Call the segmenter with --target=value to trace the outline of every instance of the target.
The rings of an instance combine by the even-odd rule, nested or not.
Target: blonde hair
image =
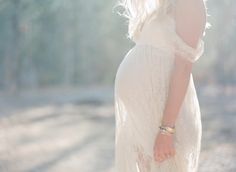
[[[119,6],[123,8],[123,12],[118,11],[119,16],[123,16],[128,19],[128,34],[126,34],[127,38],[134,40],[139,34],[142,28],[144,22],[147,18],[150,19],[154,16],[155,17],[164,15],[170,12],[171,12],[173,6],[176,0],[118,0],[114,7],[114,8],[119,7]],[[207,27],[208,29],[211,25],[207,22],[206,28]],[[203,0],[205,4],[207,0]]]
[[[118,0],[115,6],[114,5],[115,8],[120,6],[122,7],[124,11],[120,13],[120,11],[118,11],[119,16],[123,16],[128,19],[128,33],[127,37],[130,39],[134,40],[136,36],[140,33],[140,31],[142,28],[143,24],[147,17],[157,16],[162,15],[169,12],[171,9],[172,5],[175,0]]]

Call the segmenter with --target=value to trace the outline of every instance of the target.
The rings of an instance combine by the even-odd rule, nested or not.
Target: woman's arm
[[[199,39],[203,33],[205,28],[206,17],[206,13],[204,5],[203,0],[176,0],[176,9],[175,13],[176,21],[176,33],[190,46],[196,48]],[[180,56],[176,55],[174,68],[171,77],[170,83],[169,92],[162,120],[162,125],[171,126],[175,125],[176,120],[187,90],[192,69],[192,62],[188,61]],[[157,162],[161,162],[175,154],[174,140],[173,135],[166,135],[159,132],[155,140],[154,149],[154,156]]]
[[[200,37],[202,37],[205,28],[206,20],[206,12],[203,0],[177,0],[176,3],[175,19],[176,23],[176,32],[190,47],[196,48],[198,42]],[[192,69],[193,63],[186,60],[176,55],[174,68],[171,76],[169,92],[168,97],[164,111],[162,122],[163,125],[174,126],[181,106],[185,97],[189,82]]]

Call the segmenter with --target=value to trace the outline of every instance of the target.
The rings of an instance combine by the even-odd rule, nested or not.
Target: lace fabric
[[[156,2],[155,9],[150,12],[149,15],[147,12],[145,18],[143,18],[141,22],[136,23],[136,29],[132,30],[131,28],[133,28],[133,24],[130,23],[129,28],[129,35],[133,35],[129,37],[134,41],[136,41],[140,35],[142,31],[143,25],[149,22],[153,19],[158,18],[163,18],[165,15],[170,14],[174,11],[175,3],[176,0],[157,0]]]
[[[202,38],[199,38],[196,48],[194,48],[187,44],[176,32],[176,31],[175,26],[171,33],[170,35],[174,46],[174,50],[176,54],[183,58],[184,58],[189,61],[193,63],[197,61],[202,55],[204,51],[204,46],[205,46],[204,42]],[[174,18],[173,21],[175,23]],[[176,26],[175,24],[173,25]]]
[[[157,27],[161,27],[167,29],[163,32],[168,32],[163,34],[167,35],[166,36],[167,41],[169,41],[172,46],[172,50],[179,56],[193,63],[197,61],[202,55],[204,51],[204,46],[205,46],[204,42],[202,38],[199,38],[196,49],[187,44],[176,32],[176,22],[174,17],[175,5],[175,0],[164,0],[158,9],[155,10],[147,16],[144,22],[140,24],[140,30],[138,31],[133,39],[134,42],[138,42],[142,34],[144,26],[156,21],[158,22],[164,20],[171,21],[169,22],[162,23],[158,25],[157,26]],[[205,30],[206,29],[209,24],[207,21]],[[204,29],[204,33],[203,36],[205,35],[205,31]],[[145,38],[145,33],[144,36]],[[158,39],[158,34],[157,37]]]
[[[201,39],[199,39],[197,46],[197,48],[193,48],[183,41],[179,36],[175,36],[175,41],[174,39],[175,46],[175,50],[176,54],[183,58],[184,58],[189,61],[193,63],[194,62],[195,62],[200,58],[204,51],[204,41]]]
[[[151,156],[145,153],[145,152],[142,146],[139,145],[139,146],[136,145],[134,146],[137,157],[136,155],[136,168],[138,172],[150,172],[151,170],[151,161],[153,160]]]
[[[153,157],[153,146],[159,123],[162,117],[164,107],[168,93],[168,89],[171,73],[174,63],[174,59],[171,54],[158,48],[146,45],[135,46],[125,57],[118,69],[115,81],[115,100],[116,128],[116,155],[115,172],[195,172],[198,164],[199,149],[201,136],[201,129],[200,112],[196,94],[192,77],[191,77],[189,86],[178,118],[176,124],[176,146],[177,156],[165,161],[160,164],[156,163]]]
[[[180,110],[176,123],[176,131],[175,140],[176,156],[166,160],[160,164],[155,161],[153,155],[153,148],[156,135],[158,131],[158,127],[161,122],[163,112],[168,95],[170,79],[175,59],[173,55],[175,53],[188,60],[194,63],[203,54],[204,48],[204,42],[200,38],[196,49],[190,46],[179,36],[175,30],[175,19],[170,15],[158,15],[154,12],[146,19],[135,42],[136,44],[125,56],[118,69],[115,79],[115,97],[116,134],[115,157],[115,172],[196,172],[198,167],[198,161],[200,152],[201,140],[201,114],[197,96],[192,76],[191,77],[185,98]]]

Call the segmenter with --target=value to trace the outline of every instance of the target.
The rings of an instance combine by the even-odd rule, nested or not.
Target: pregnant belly
[[[151,72],[149,68],[148,59],[147,55],[145,55],[145,52],[140,50],[135,47],[129,51],[122,61],[117,71],[115,82],[116,91],[118,91],[121,97],[129,97],[133,96],[142,90],[147,89],[150,78]]]
[[[168,84],[173,63],[173,59],[170,53],[165,51],[161,51],[160,49],[149,46],[141,45],[136,45],[128,52],[120,64],[117,71],[115,81],[115,89],[116,93],[119,93],[119,96],[127,98],[132,98],[136,99],[144,95],[148,96],[148,93],[154,94],[167,87],[168,87]]]
[[[170,72],[172,67],[172,61],[169,59],[173,59],[169,55],[169,54],[154,48],[147,46],[136,46],[128,52],[122,61],[118,68],[115,80],[115,94],[117,99],[120,103],[120,108],[128,114],[126,118],[129,122],[136,126],[142,126],[142,123],[153,124],[152,126],[154,127],[153,131],[156,131],[156,127],[161,117],[167,95]],[[144,131],[149,128],[143,129],[142,127],[141,131]]]

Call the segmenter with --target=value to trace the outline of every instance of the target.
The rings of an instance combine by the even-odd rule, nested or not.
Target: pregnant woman
[[[115,152],[115,172],[197,172],[201,145],[202,128],[201,119],[201,114],[192,74],[192,66],[204,52],[204,45],[203,38],[207,24],[207,19],[206,5],[204,0],[124,0],[117,3],[125,9],[122,14],[128,18],[129,24],[128,36],[136,45],[128,51],[118,68],[115,80],[115,90],[114,99],[116,123]]]

